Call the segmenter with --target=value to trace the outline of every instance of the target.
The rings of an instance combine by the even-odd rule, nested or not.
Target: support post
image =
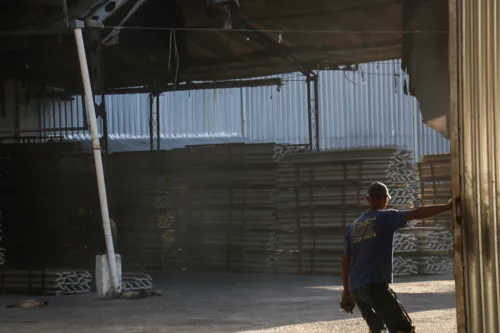
[[[246,99],[245,93],[243,88],[240,88],[240,101],[241,121],[241,133],[243,137],[247,137],[247,117],[246,102],[245,97]]]
[[[154,96],[153,94],[149,94],[149,131],[150,147],[150,151],[153,151],[154,149],[154,116],[153,118],[154,112],[153,113],[154,105]]]
[[[95,108],[92,90],[83,37],[82,28],[76,27],[74,31],[83,83],[88,110],[94,158],[95,162],[97,181],[102,219],[108,259],[110,273],[112,281],[112,293],[120,293],[121,289],[121,282],[118,275],[117,265],[111,229],[110,222],[104,175],[97,123]]]
[[[16,80],[18,79],[14,80],[15,90],[14,96],[15,98],[15,127],[17,131],[16,131],[15,135],[19,137],[20,137],[21,129],[21,112],[20,107],[21,109],[20,96],[20,84],[18,80]]]
[[[160,93],[153,94],[152,92],[149,96],[149,125],[150,147],[150,151],[159,150],[161,149],[161,142],[160,109]],[[156,99],[156,115],[155,112],[155,97]],[[156,148],[155,145],[155,140],[156,142]],[[154,139],[156,135],[156,140]]]
[[[319,93],[318,74],[313,73],[306,76],[307,92],[308,114],[309,145],[309,146],[312,151],[316,151],[320,150],[319,131],[319,116],[318,107]]]
[[[99,105],[101,112],[101,116],[103,128],[103,139],[102,137],[103,147],[104,152],[107,156],[109,153],[109,137],[108,120],[106,106],[105,99],[105,95],[103,92],[101,95],[101,104]]]
[[[156,113],[157,111],[156,118],[156,123],[157,147],[158,152],[161,148],[161,132],[160,113],[160,94],[156,94]]]
[[[320,147],[319,126],[319,81],[318,72],[314,77],[313,83],[314,93],[314,113],[313,111],[315,123],[314,124],[315,135],[316,145],[316,150],[320,151]]]

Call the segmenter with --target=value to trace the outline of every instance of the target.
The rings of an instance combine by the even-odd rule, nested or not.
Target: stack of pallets
[[[274,243],[279,245],[275,256],[272,260],[275,272],[319,274],[338,274],[340,270],[340,259],[342,255],[345,231],[348,224],[352,222],[361,214],[366,211],[366,190],[368,185],[375,181],[383,182],[389,187],[392,198],[390,206],[394,208],[406,208],[413,207],[414,193],[412,186],[417,180],[416,170],[411,152],[391,147],[387,148],[353,149],[291,154],[282,159],[278,167],[277,182],[277,190],[273,195],[277,208],[276,226],[280,231],[274,238]]]

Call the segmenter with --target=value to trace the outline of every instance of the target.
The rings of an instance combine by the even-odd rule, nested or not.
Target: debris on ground
[[[35,308],[44,307],[48,305],[48,301],[46,300],[22,300],[18,302],[10,305],[5,306],[8,308]]]

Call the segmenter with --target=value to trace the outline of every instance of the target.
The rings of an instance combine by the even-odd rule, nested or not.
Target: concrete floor
[[[29,309],[8,309],[3,306],[21,299],[30,298],[17,295],[0,295],[0,333],[34,332],[39,333],[109,333],[113,332],[134,333],[234,332],[245,333],[288,332],[334,333],[369,332],[357,311],[354,315],[348,315],[339,311],[340,281],[338,277],[320,277],[232,274],[179,274],[171,276],[153,275],[157,286],[163,290],[164,296],[140,300],[124,300],[98,301],[94,295],[49,297],[49,306],[45,308]],[[451,276],[439,277],[399,278],[393,287],[415,322],[418,332],[445,333],[456,332],[455,313],[454,283]]]

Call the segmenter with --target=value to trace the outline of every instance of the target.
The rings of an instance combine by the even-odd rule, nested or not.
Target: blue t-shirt
[[[345,254],[351,255],[349,274],[349,289],[353,290],[364,285],[374,283],[393,283],[392,267],[393,255],[393,237],[396,230],[407,226],[406,217],[409,211],[385,210],[372,210],[359,218],[348,227],[345,243]]]

